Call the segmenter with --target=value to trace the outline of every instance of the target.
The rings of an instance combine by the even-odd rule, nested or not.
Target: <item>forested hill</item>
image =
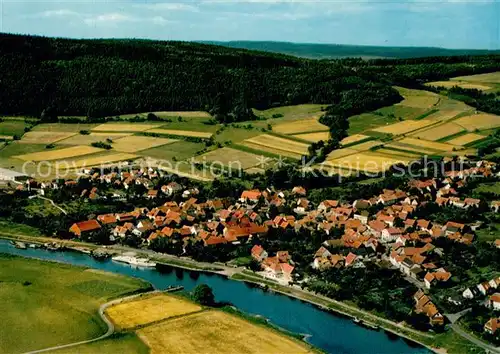
[[[48,108],[60,115],[86,115],[90,117],[99,117],[126,113],[165,110],[209,110],[221,121],[252,119],[252,108],[267,108],[272,106],[308,103],[340,104],[347,107],[355,104],[358,110],[373,109],[383,105],[391,104],[401,99],[398,93],[388,85],[360,78],[356,71],[342,63],[313,61],[282,55],[250,51],[196,43],[137,40],[79,40],[0,34],[0,114],[21,114],[39,116],[43,110]]]
[[[330,44],[299,43],[285,42],[263,41],[235,41],[223,42],[211,41],[209,42],[202,42],[220,45],[232,48],[238,48],[287,54],[299,57],[315,59],[334,59],[350,57],[358,57],[370,59],[375,58],[411,58],[445,56],[480,55],[493,54],[500,54],[500,51],[479,50],[465,49],[448,49],[436,47],[403,47],[350,45]]]

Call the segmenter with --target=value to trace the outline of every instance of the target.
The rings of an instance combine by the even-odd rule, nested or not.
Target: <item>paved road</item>
[[[482,341],[470,334],[463,330],[458,324],[455,323],[451,325],[451,328],[458,334],[469,341],[485,350],[490,353],[500,353],[500,348],[496,347],[493,346]]]
[[[102,340],[107,338],[113,334],[115,329],[114,324],[109,320],[105,314],[107,308],[116,304],[142,296],[145,294],[151,294],[159,292],[156,290],[151,292],[138,294],[117,299],[108,302],[100,306],[99,310],[99,314],[101,318],[106,324],[108,328],[106,333],[96,338],[88,340],[57,346],[34,351],[29,352],[25,354],[28,354],[42,353],[46,352],[69,348]]]

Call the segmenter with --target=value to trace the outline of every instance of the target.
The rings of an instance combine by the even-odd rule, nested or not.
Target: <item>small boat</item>
[[[134,266],[147,268],[156,267],[156,263],[149,260],[150,259],[144,258],[138,258],[130,256],[114,256],[116,257],[112,257],[112,260],[117,262],[126,263],[131,265]]]
[[[363,322],[358,318],[358,317],[354,317],[353,320],[353,322],[359,324]]]
[[[15,243],[14,241],[14,246],[18,249],[27,249],[27,247],[25,243],[24,242],[16,241]]]

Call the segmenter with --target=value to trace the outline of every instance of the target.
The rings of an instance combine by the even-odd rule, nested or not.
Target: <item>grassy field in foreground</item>
[[[127,293],[149,288],[149,285],[139,280],[67,265],[0,254],[0,308],[3,323],[0,329],[0,352],[7,353],[25,352],[97,337],[105,331],[105,325],[101,321],[97,311],[99,306],[110,299],[122,296]]]
[[[48,352],[54,354],[105,354],[146,354],[150,352],[149,347],[145,344],[133,333],[116,333],[110,337],[110,338],[96,342],[71,348]]]

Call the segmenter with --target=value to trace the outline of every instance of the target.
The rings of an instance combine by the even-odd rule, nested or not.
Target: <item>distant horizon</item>
[[[359,44],[339,43],[317,42],[298,42],[282,40],[268,40],[264,39],[260,40],[254,40],[236,39],[228,40],[206,39],[199,39],[187,40],[171,38],[172,39],[164,39],[140,37],[76,37],[57,35],[32,34],[30,33],[20,33],[0,31],[0,33],[12,35],[27,36],[32,36],[63,39],[74,40],[133,40],[156,41],[167,41],[194,43],[208,44],[227,43],[241,42],[252,43],[277,43],[297,45],[317,45],[328,46],[361,47],[392,48],[420,48],[439,49],[455,51],[500,51],[500,49],[476,48],[461,48],[418,45],[410,45],[406,46],[402,45],[393,45]]]
[[[90,2],[73,1],[61,2],[49,0],[36,1],[21,0],[17,1],[4,1],[0,7],[0,31],[4,32],[57,37],[89,39],[94,38],[140,38],[156,40],[203,41],[267,41],[306,44],[317,44],[398,47],[425,47],[430,48],[496,50],[500,49],[500,2],[493,0],[445,0],[359,0],[355,1],[337,0],[185,0],[160,1],[140,0],[97,0]]]

